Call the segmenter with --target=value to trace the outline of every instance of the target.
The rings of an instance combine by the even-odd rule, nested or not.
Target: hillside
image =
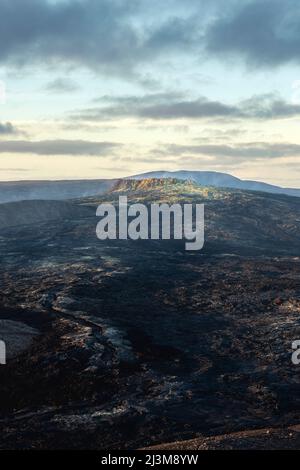
[[[300,304],[299,286],[300,272],[300,198],[281,195],[200,186],[191,182],[149,179],[145,181],[118,181],[113,189],[102,195],[84,198],[61,207],[50,201],[46,213],[61,211],[62,217],[39,221],[34,217],[31,224],[18,225],[1,230],[0,305],[0,324],[5,326],[6,338],[15,338],[15,332],[22,332],[21,344],[12,344],[14,352],[5,367],[0,368],[0,419],[2,423],[0,449],[15,448],[131,449],[171,443],[164,448],[223,448],[296,446],[300,399],[299,366],[293,365],[291,344],[298,336]],[[186,252],[181,240],[97,240],[95,230],[98,220],[95,209],[100,202],[112,202],[117,206],[119,194],[127,194],[129,202],[205,203],[206,223],[203,251]],[[45,214],[44,202],[36,201],[37,206],[28,213]],[[19,202],[17,212],[27,214],[27,202]],[[268,429],[273,441],[266,434],[258,429]]]
[[[157,171],[136,175],[128,178],[136,179],[161,178],[173,178],[193,181],[198,184],[206,186],[211,186],[236,189],[259,191],[277,194],[283,194],[300,197],[300,189],[282,188],[277,186],[255,181],[246,180],[242,180],[229,174],[209,171],[188,171],[183,170],[179,171],[174,171],[170,172],[166,171]]]
[[[0,231],[6,228],[27,225],[33,225],[62,219],[67,220],[77,219],[81,217],[88,217],[92,212],[87,208],[70,202],[58,201],[50,201],[28,200],[30,201],[25,201],[6,203],[0,205]]]
[[[180,203],[205,204],[205,242],[204,252],[228,250],[228,252],[253,254],[278,252],[299,254],[300,238],[300,198],[261,192],[201,186],[192,181],[179,180],[172,178],[149,178],[142,180],[119,180],[115,185],[103,198],[107,201],[116,201],[120,195],[127,195],[130,203],[141,202],[147,205],[153,203]],[[98,204],[99,198],[88,198],[89,203]]]

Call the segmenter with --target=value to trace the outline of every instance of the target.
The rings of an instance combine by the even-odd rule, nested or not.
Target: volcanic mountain
[[[283,194],[300,197],[300,189],[285,188],[260,182],[248,180],[242,180],[229,174],[210,171],[189,171],[182,170],[178,171],[155,171],[128,177],[133,179],[164,178],[173,178],[193,181],[201,185],[227,188],[258,191],[279,194]]]
[[[298,339],[300,303],[299,285],[300,273],[300,198],[278,194],[201,186],[192,181],[172,179],[120,180],[106,193],[76,200],[58,210],[59,218],[28,218],[13,226],[4,223],[0,230],[1,263],[0,272],[0,325],[8,342],[19,338],[19,345],[12,344],[6,366],[0,366],[0,416],[1,426],[0,449],[22,448],[131,449],[178,441],[170,448],[254,447],[297,446],[296,434],[299,427],[300,386],[299,367],[291,362],[292,342]],[[186,252],[182,240],[98,240],[96,236],[96,207],[103,202],[112,202],[117,208],[119,195],[127,195],[129,202],[201,203],[205,203],[205,245],[202,251]],[[17,211],[28,210],[25,202],[19,202]]]
[[[23,200],[62,200],[80,198],[91,196],[100,195],[111,189],[118,179],[97,179],[93,180],[31,181],[0,182],[0,203],[20,201]],[[127,177],[126,180],[163,179],[173,179],[190,181],[202,186],[207,186],[219,188],[226,188],[265,192],[276,194],[284,194],[292,196],[300,196],[300,189],[282,188],[277,186],[255,181],[242,180],[229,174],[216,172],[202,171],[187,171],[183,170],[174,172],[160,171],[156,171]]]

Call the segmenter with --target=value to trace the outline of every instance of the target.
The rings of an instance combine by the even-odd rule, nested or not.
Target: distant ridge
[[[156,171],[130,176],[126,179],[137,179],[135,180],[154,178],[173,178],[192,181],[200,185],[246,190],[258,191],[279,194],[284,194],[290,196],[295,196],[300,197],[300,189],[285,188],[260,182],[248,180],[242,180],[229,174],[211,171],[191,171],[181,170],[179,171]]]
[[[141,180],[153,180],[151,186],[162,183],[154,182],[154,180],[180,180],[203,186],[210,186],[220,188],[224,188],[246,190],[300,197],[300,189],[285,188],[260,182],[247,180],[242,180],[229,174],[211,171],[190,171],[183,170],[179,171],[154,171],[122,178],[110,179],[79,180],[41,181],[22,181],[0,182],[0,203],[15,202],[29,200],[62,200],[75,199],[94,196],[103,194],[109,191],[117,184],[124,186],[124,181]],[[149,185],[149,181],[142,184],[145,191]],[[138,185],[135,190],[143,189]]]
[[[98,179],[96,180],[72,180],[50,181],[27,181],[5,182],[0,182],[0,203],[15,202],[26,200],[62,200],[73,199],[92,196],[99,194],[102,194],[111,188],[115,181],[115,180]]]

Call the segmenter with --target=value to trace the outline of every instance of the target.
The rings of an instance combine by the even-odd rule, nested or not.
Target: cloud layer
[[[171,52],[197,55],[203,59],[205,52],[217,56],[222,60],[226,59],[226,55],[237,57],[255,66],[270,67],[293,61],[299,63],[300,31],[300,6],[298,0],[247,0],[240,2],[229,0],[225,4],[219,0],[208,2],[204,0],[186,0],[184,10],[179,0],[170,0],[162,4],[155,1],[151,5],[145,0],[62,0],[54,2],[49,0],[1,0],[0,9],[0,62],[22,65],[37,61],[49,64],[53,61],[73,66],[77,65],[112,73],[130,74],[137,65],[161,57],[168,57]]]
[[[300,3],[296,0],[256,0],[252,1],[246,0],[224,15],[220,15],[216,20],[212,22],[205,35],[205,44],[207,52],[223,57],[227,55],[241,58],[251,65],[267,68],[291,62],[300,63],[299,49],[300,45]]]
[[[220,119],[224,118],[229,119],[256,119],[261,120],[290,118],[300,115],[300,104],[296,104],[290,103],[275,94],[256,96],[235,104],[228,104],[217,100],[213,101],[203,97],[191,100],[184,99],[180,94],[170,93],[163,93],[159,94],[152,94],[138,97],[136,96],[113,98],[104,97],[99,100],[101,106],[86,109],[76,113],[71,117],[85,121],[98,121],[119,118],[142,118],[156,120],[197,119],[204,119],[213,118]]]
[[[47,155],[53,156],[58,155],[68,155],[77,156],[81,155],[96,156],[110,155],[118,147],[120,147],[120,144],[109,142],[97,142],[77,140],[56,140],[30,141],[19,140],[15,141],[0,141],[0,153],[26,154]]]
[[[106,73],[113,73],[121,75],[130,75],[139,63],[147,61],[163,54],[168,54],[171,50],[178,51],[193,45],[193,36],[187,28],[186,20],[176,16],[176,12],[164,21],[155,21],[148,25],[145,10],[146,0],[62,0],[54,2],[49,0],[1,0],[0,9],[0,62],[21,66],[37,62],[50,64],[54,62],[61,65],[86,67]]]
[[[300,145],[296,144],[281,143],[271,144],[263,142],[252,142],[250,143],[243,143],[232,145],[179,145],[173,144],[166,147],[164,152],[174,155],[203,155],[226,158],[229,157],[233,157],[239,159],[268,159],[292,156],[300,156]]]

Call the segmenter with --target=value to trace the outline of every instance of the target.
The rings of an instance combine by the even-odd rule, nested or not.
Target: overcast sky
[[[0,180],[39,179],[104,178],[120,177],[145,171],[187,169],[223,171],[242,178],[261,180],[291,187],[300,187],[300,0],[0,0]]]

